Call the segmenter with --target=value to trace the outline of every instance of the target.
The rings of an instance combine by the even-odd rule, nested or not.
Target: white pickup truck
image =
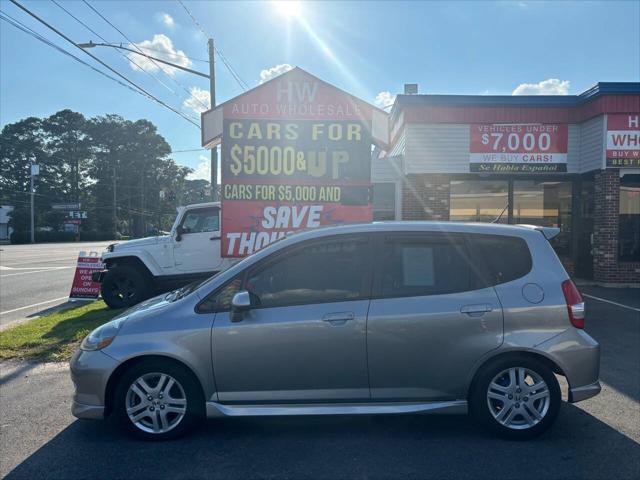
[[[156,294],[178,288],[191,282],[203,279],[229,267],[237,260],[221,257],[220,222],[220,204],[216,202],[179,206],[177,216],[169,235],[156,236],[111,244],[101,256],[105,269],[93,275],[93,280],[101,283],[101,296],[110,308],[122,308],[131,306]]]

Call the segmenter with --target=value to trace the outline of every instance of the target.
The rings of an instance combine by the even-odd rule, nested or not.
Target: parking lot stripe
[[[606,299],[586,294],[581,294],[585,297],[593,299],[607,303],[617,306],[635,311],[640,312],[640,308],[637,308],[626,305],[619,303]]]
[[[0,312],[0,315],[8,314],[14,312],[35,307],[46,304],[51,303],[65,299],[68,299],[68,296],[64,296],[59,298],[37,303],[30,305],[2,312]]]
[[[64,267],[48,267],[43,269],[26,271],[27,272],[12,273],[4,275],[0,275],[0,278],[2,278],[20,275],[38,273],[56,271],[62,269],[64,269],[75,268],[71,266],[66,266]]]

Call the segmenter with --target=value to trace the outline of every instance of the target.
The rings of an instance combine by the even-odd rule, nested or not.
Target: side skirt
[[[370,403],[352,404],[299,404],[277,405],[226,405],[215,402],[206,402],[206,409],[207,417],[242,416],[278,416],[301,415],[346,415],[369,414],[398,414],[421,413],[454,414],[467,414],[467,400],[456,400],[454,401],[419,403],[382,403],[376,404]]]

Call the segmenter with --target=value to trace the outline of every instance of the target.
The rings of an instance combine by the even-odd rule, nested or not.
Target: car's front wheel
[[[470,406],[472,415],[482,424],[501,436],[512,439],[529,439],[541,434],[551,426],[557,416],[561,402],[561,394],[558,382],[553,372],[544,364],[533,358],[525,356],[514,356],[497,360],[488,364],[480,371],[470,396]]]
[[[117,265],[108,269],[103,279],[101,287],[101,295],[106,304],[110,307],[115,309],[126,308],[130,307],[150,297],[153,293],[153,287],[151,278],[146,274],[134,267],[129,265]]]
[[[165,440],[177,438],[192,430],[204,416],[204,401],[196,378],[188,369],[170,360],[158,359],[148,359],[136,364],[126,371],[119,383],[116,392],[114,413],[118,422],[124,427],[127,432],[145,440]]]

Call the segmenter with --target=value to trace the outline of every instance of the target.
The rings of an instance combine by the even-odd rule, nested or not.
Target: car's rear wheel
[[[148,359],[136,364],[124,373],[116,389],[115,408],[114,412],[116,419],[128,433],[146,440],[165,440],[177,438],[193,429],[204,415],[204,402],[197,380],[190,371],[173,361],[160,359]]]
[[[557,416],[561,402],[560,388],[553,372],[542,362],[526,356],[513,356],[491,362],[480,371],[470,397],[471,413],[480,423],[501,436],[513,439],[529,439],[541,434],[551,426]]]
[[[101,287],[101,294],[103,299],[108,306],[115,309],[126,308],[130,307],[150,297],[153,293],[152,279],[148,275],[136,268],[128,265],[117,266],[108,269],[103,279]]]

